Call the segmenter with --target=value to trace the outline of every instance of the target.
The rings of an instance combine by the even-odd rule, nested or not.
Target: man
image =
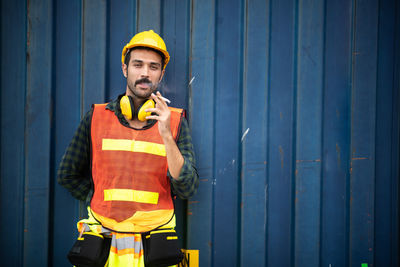
[[[163,39],[151,30],[136,34],[122,50],[122,71],[127,80],[126,92],[115,100],[107,104],[94,105],[90,111],[85,115],[63,157],[58,172],[58,182],[72,193],[74,197],[80,200],[90,201],[89,218],[78,223],[79,232],[88,231],[113,236],[108,262],[108,266],[143,266],[143,247],[140,234],[161,227],[175,227],[174,207],[170,191],[182,198],[188,198],[194,194],[198,185],[198,175],[196,171],[192,144],[188,126],[183,110],[168,107],[165,98],[156,90],[164,75],[166,66],[170,58]]]

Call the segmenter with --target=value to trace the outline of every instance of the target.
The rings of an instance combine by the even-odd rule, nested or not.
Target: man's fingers
[[[169,101],[170,100],[166,99],[163,97],[161,95],[158,91],[156,94],[152,93],[152,95],[151,95],[154,101],[159,105],[165,107],[169,106],[167,105],[165,100]]]
[[[158,115],[159,111],[157,108],[147,108],[149,109],[145,109],[145,112],[157,113]]]
[[[148,116],[147,115],[146,120],[160,120],[160,117],[156,115],[150,115],[152,116]]]
[[[164,102],[169,104],[172,102],[170,100],[162,96],[160,92],[158,90],[157,92],[157,96]]]

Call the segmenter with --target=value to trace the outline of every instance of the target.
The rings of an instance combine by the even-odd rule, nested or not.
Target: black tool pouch
[[[180,248],[178,238],[176,232],[172,227],[167,229],[159,229],[144,233],[142,235],[144,254],[144,261],[146,267],[157,267],[174,265],[180,263],[184,257],[183,253]]]
[[[84,232],[78,239],[74,244],[67,256],[68,260],[76,267],[103,267],[108,259],[111,243],[111,238],[107,238],[102,235],[91,232]]]

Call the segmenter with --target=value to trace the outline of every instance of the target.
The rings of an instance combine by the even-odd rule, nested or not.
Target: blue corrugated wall
[[[80,216],[84,216],[84,207],[55,182],[57,166],[82,116],[90,107],[91,103],[108,101],[124,91],[125,82],[120,69],[121,48],[138,31],[152,28],[164,37],[172,57],[161,90],[176,106],[188,109],[200,180],[198,192],[191,200],[178,202],[179,233],[184,237],[184,247],[200,250],[200,266],[294,266],[298,267],[319,266],[395,266],[399,265],[399,237],[400,97],[400,2],[395,0],[165,0],[41,0],[17,1],[0,0],[1,101],[0,214],[1,266],[69,266],[65,256],[77,236],[75,225]]]

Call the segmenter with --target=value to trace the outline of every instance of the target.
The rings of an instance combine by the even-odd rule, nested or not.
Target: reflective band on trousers
[[[104,201],[128,201],[141,203],[152,204],[157,204],[158,202],[159,193],[155,192],[142,191],[129,189],[108,189],[104,190]]]
[[[112,239],[111,250],[111,251],[119,255],[134,254],[136,254],[136,257],[139,257],[143,252],[142,250],[143,248],[140,234],[126,234],[114,233],[112,234],[116,237]]]
[[[132,267],[144,267],[143,245],[140,234],[128,234],[112,233],[112,240],[108,262],[107,267],[123,267],[127,266]]]

